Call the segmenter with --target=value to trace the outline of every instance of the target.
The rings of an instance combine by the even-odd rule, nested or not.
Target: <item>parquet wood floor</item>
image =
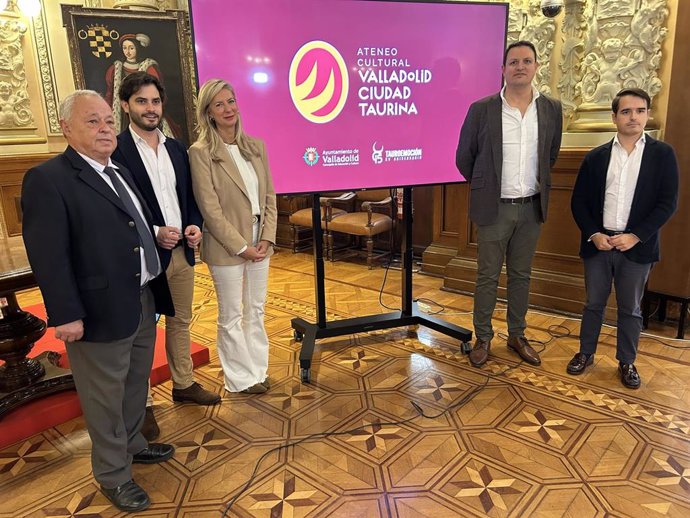
[[[225,504],[247,481],[259,457],[277,446],[320,432],[339,433],[270,453],[260,467],[254,483],[235,503],[228,516],[273,518],[480,517],[588,518],[599,517],[690,517],[690,350],[673,349],[644,337],[637,363],[643,382],[641,390],[631,391],[621,387],[616,373],[614,329],[605,330],[595,365],[579,378],[566,375],[564,366],[577,349],[578,321],[530,311],[528,338],[549,341],[548,326],[558,325],[557,333],[572,335],[550,341],[542,353],[543,363],[538,369],[518,362],[501,339],[494,340],[493,355],[483,370],[472,368],[453,340],[430,331],[398,329],[324,340],[317,346],[310,385],[301,385],[298,375],[298,345],[293,341],[290,319],[296,316],[314,320],[312,257],[282,251],[272,260],[266,323],[271,344],[270,373],[274,385],[268,393],[256,396],[224,394],[223,403],[213,409],[172,403],[170,382],[153,389],[163,441],[176,445],[175,459],[161,465],[135,466],[135,479],[148,491],[154,504],[142,517],[219,517]],[[90,473],[89,442],[81,417],[0,450],[0,517],[107,517],[119,515],[97,488]],[[349,262],[326,265],[328,315],[333,319],[386,311],[378,302],[384,271]],[[207,270],[201,265],[196,276],[193,339],[211,348],[211,363],[196,372],[203,385],[221,392],[222,380],[214,347],[216,311],[215,295]],[[446,305],[443,318],[471,329],[471,298],[441,291],[439,279],[415,275],[415,295]],[[390,271],[383,297],[384,304],[396,306],[400,272]],[[41,301],[38,292],[22,294],[23,306]],[[496,330],[505,333],[504,313],[497,312]],[[430,418],[420,417],[410,402],[414,401]],[[670,342],[690,349],[690,342]],[[673,329],[660,329],[670,337]]]

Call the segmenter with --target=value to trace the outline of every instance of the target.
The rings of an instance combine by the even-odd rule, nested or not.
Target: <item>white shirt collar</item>
[[[99,162],[77,151],[78,154],[92,167],[99,173],[103,173],[106,166]],[[112,161],[109,156],[107,166],[117,170],[118,168]]]
[[[131,123],[128,128],[130,132],[135,143],[144,143],[148,144],[138,133],[133,130]],[[159,144],[164,144],[167,138],[163,132],[158,128],[154,131],[158,132]]]
[[[646,134],[643,132],[641,136],[635,144],[635,148],[642,146],[646,143]],[[621,145],[618,137],[618,133],[615,134],[613,141],[613,145],[616,146],[622,147],[622,145]]]
[[[505,95],[506,85],[504,85],[500,91],[500,96],[502,100],[502,101],[505,105],[510,106],[507,101],[505,97]],[[532,102],[534,102],[541,95],[539,91],[532,84],[532,91],[533,95]]]

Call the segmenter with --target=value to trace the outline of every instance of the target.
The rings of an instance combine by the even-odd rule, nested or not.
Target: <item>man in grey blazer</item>
[[[470,218],[477,226],[478,257],[473,320],[477,339],[469,358],[472,366],[481,367],[487,360],[491,342],[494,335],[491,320],[496,301],[498,283],[504,259],[507,271],[508,333],[508,348],[530,364],[539,365],[542,361],[524,336],[528,303],[531,266],[542,224],[546,218],[551,181],[550,171],[559,153],[562,130],[562,110],[560,102],[539,93],[531,84],[539,66],[534,45],[526,40],[510,44],[505,52],[502,69],[506,86],[499,92],[472,104],[463,124],[456,155],[456,166],[470,183]]]

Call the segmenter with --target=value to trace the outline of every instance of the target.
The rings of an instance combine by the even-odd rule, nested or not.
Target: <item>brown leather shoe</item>
[[[478,338],[472,350],[469,354],[469,360],[471,364],[475,367],[479,367],[483,366],[486,362],[488,358],[491,340],[485,341]]]
[[[509,336],[507,343],[508,348],[514,351],[526,362],[536,366],[542,364],[538,354],[530,345],[527,339],[523,336]]]
[[[206,390],[197,382],[193,382],[192,385],[184,389],[174,389],[173,387],[172,394],[173,400],[177,402],[191,402],[200,405],[213,405],[218,403],[222,400],[219,394]]]
[[[151,442],[157,438],[160,434],[160,430],[155,417],[152,407],[146,407],[145,413],[145,417],[143,425],[141,429],[141,433],[148,442]]]

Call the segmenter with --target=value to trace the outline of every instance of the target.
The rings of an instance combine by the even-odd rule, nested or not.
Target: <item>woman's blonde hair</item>
[[[210,79],[201,86],[199,91],[196,114],[197,120],[197,128],[199,135],[197,140],[207,145],[213,160],[220,160],[221,152],[225,145],[218,132],[215,121],[210,118],[209,108],[213,100],[222,90],[228,89],[235,98],[235,91],[229,83],[221,79]],[[242,156],[247,160],[254,156],[260,156],[260,151],[254,140],[249,138],[243,131],[239,111],[235,128],[236,143]]]

